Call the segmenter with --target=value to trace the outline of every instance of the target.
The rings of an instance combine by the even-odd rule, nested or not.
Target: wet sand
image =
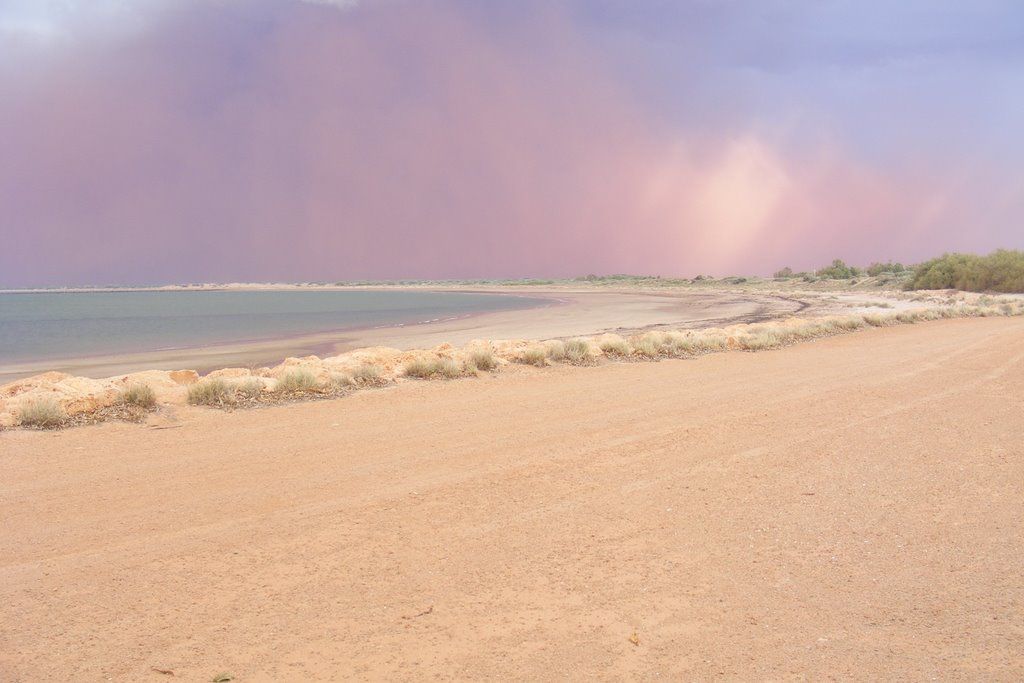
[[[274,366],[288,356],[317,355],[323,357],[358,348],[373,346],[389,346],[401,349],[430,348],[446,342],[461,345],[473,339],[550,338],[583,335],[618,329],[632,330],[667,324],[681,328],[719,325],[761,319],[801,310],[800,301],[780,296],[734,292],[672,292],[664,293],[580,290],[569,288],[536,290],[451,288],[442,291],[482,291],[540,298],[549,302],[538,308],[488,313],[435,323],[323,333],[299,337],[152,352],[19,363],[0,363],[0,385],[52,370],[85,377],[99,378],[147,370],[193,369],[203,372],[226,367]]]
[[[717,354],[693,360],[539,369],[516,367],[475,380],[413,382],[335,400],[229,413],[181,407],[146,426],[113,423],[52,433],[19,430],[0,435],[0,680],[205,681],[228,671],[239,681],[426,680],[1024,680],[1024,588],[1018,567],[1024,554],[1024,320],[986,318],[872,329],[770,352]]]

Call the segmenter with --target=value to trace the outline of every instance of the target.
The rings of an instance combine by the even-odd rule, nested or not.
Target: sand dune
[[[230,413],[178,407],[149,427],[117,423],[60,432],[8,431],[0,439],[0,680],[171,680],[208,680],[225,670],[241,681],[332,680],[1024,680],[1024,592],[1018,570],[1024,551],[1024,349],[1024,319],[948,320],[865,331],[765,353],[709,355],[695,360],[540,370],[518,366],[474,381],[412,383],[332,401]]]

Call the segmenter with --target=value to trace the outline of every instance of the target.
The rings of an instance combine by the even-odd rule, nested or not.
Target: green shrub
[[[156,399],[154,391],[149,385],[143,384],[132,384],[122,389],[118,396],[117,401],[119,404],[141,408],[147,410],[156,406]]]
[[[848,279],[857,275],[859,271],[855,268],[848,266],[840,259],[835,259],[830,266],[819,269],[816,274],[819,278],[830,279]]]
[[[27,401],[20,406],[20,422],[22,426],[44,429],[51,429],[59,427],[67,420],[67,413],[54,398],[47,397]]]
[[[971,254],[955,253],[948,253],[915,266],[912,276],[906,286],[909,290],[928,289],[955,289],[978,292],[989,291],[1009,293],[1014,292],[1024,292],[1024,251],[1008,250],[999,250],[983,257]]]
[[[876,262],[871,264],[866,270],[867,274],[870,276],[876,277],[884,273],[895,274],[899,274],[904,273],[907,269],[903,264],[890,261],[884,264]]]
[[[225,380],[218,378],[206,379],[191,385],[188,390],[187,399],[189,404],[194,405],[229,406],[235,404],[236,400],[234,389]]]

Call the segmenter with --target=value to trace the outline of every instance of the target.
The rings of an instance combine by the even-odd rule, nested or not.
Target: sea
[[[424,324],[461,318],[486,312],[528,309],[548,304],[544,299],[512,295],[460,292],[369,290],[311,290],[255,291],[221,290],[99,291],[0,293],[0,365],[94,356],[200,348],[216,345],[282,339],[307,335],[383,327]]]

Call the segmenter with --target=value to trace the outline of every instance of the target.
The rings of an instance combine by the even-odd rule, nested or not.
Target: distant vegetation
[[[925,262],[915,267],[907,289],[955,289],[978,292],[988,291],[1005,293],[1024,292],[1024,252],[1013,250],[999,250],[985,257],[969,254],[951,253]]]
[[[908,268],[901,264],[890,261],[884,264],[878,263],[872,263],[866,270],[868,276],[876,277],[885,273],[900,274],[907,272]]]
[[[834,259],[832,263],[813,272],[794,272],[789,266],[775,272],[773,276],[777,279],[801,278],[808,281],[821,280],[847,280],[863,277],[904,280],[903,287],[909,290],[932,289],[953,289],[975,292],[1024,293],[1024,251],[1002,249],[986,256],[958,253],[946,254],[909,268],[899,262],[873,263],[864,269],[848,265],[840,259]]]
[[[813,272],[795,272],[789,267],[785,267],[773,274],[773,278],[802,278],[806,280],[821,279],[831,279],[840,280],[866,276],[877,277],[887,274],[894,275],[900,275],[909,271],[903,264],[890,261],[886,263],[873,263],[866,268],[860,268],[848,265],[841,259],[834,259],[832,263]]]

